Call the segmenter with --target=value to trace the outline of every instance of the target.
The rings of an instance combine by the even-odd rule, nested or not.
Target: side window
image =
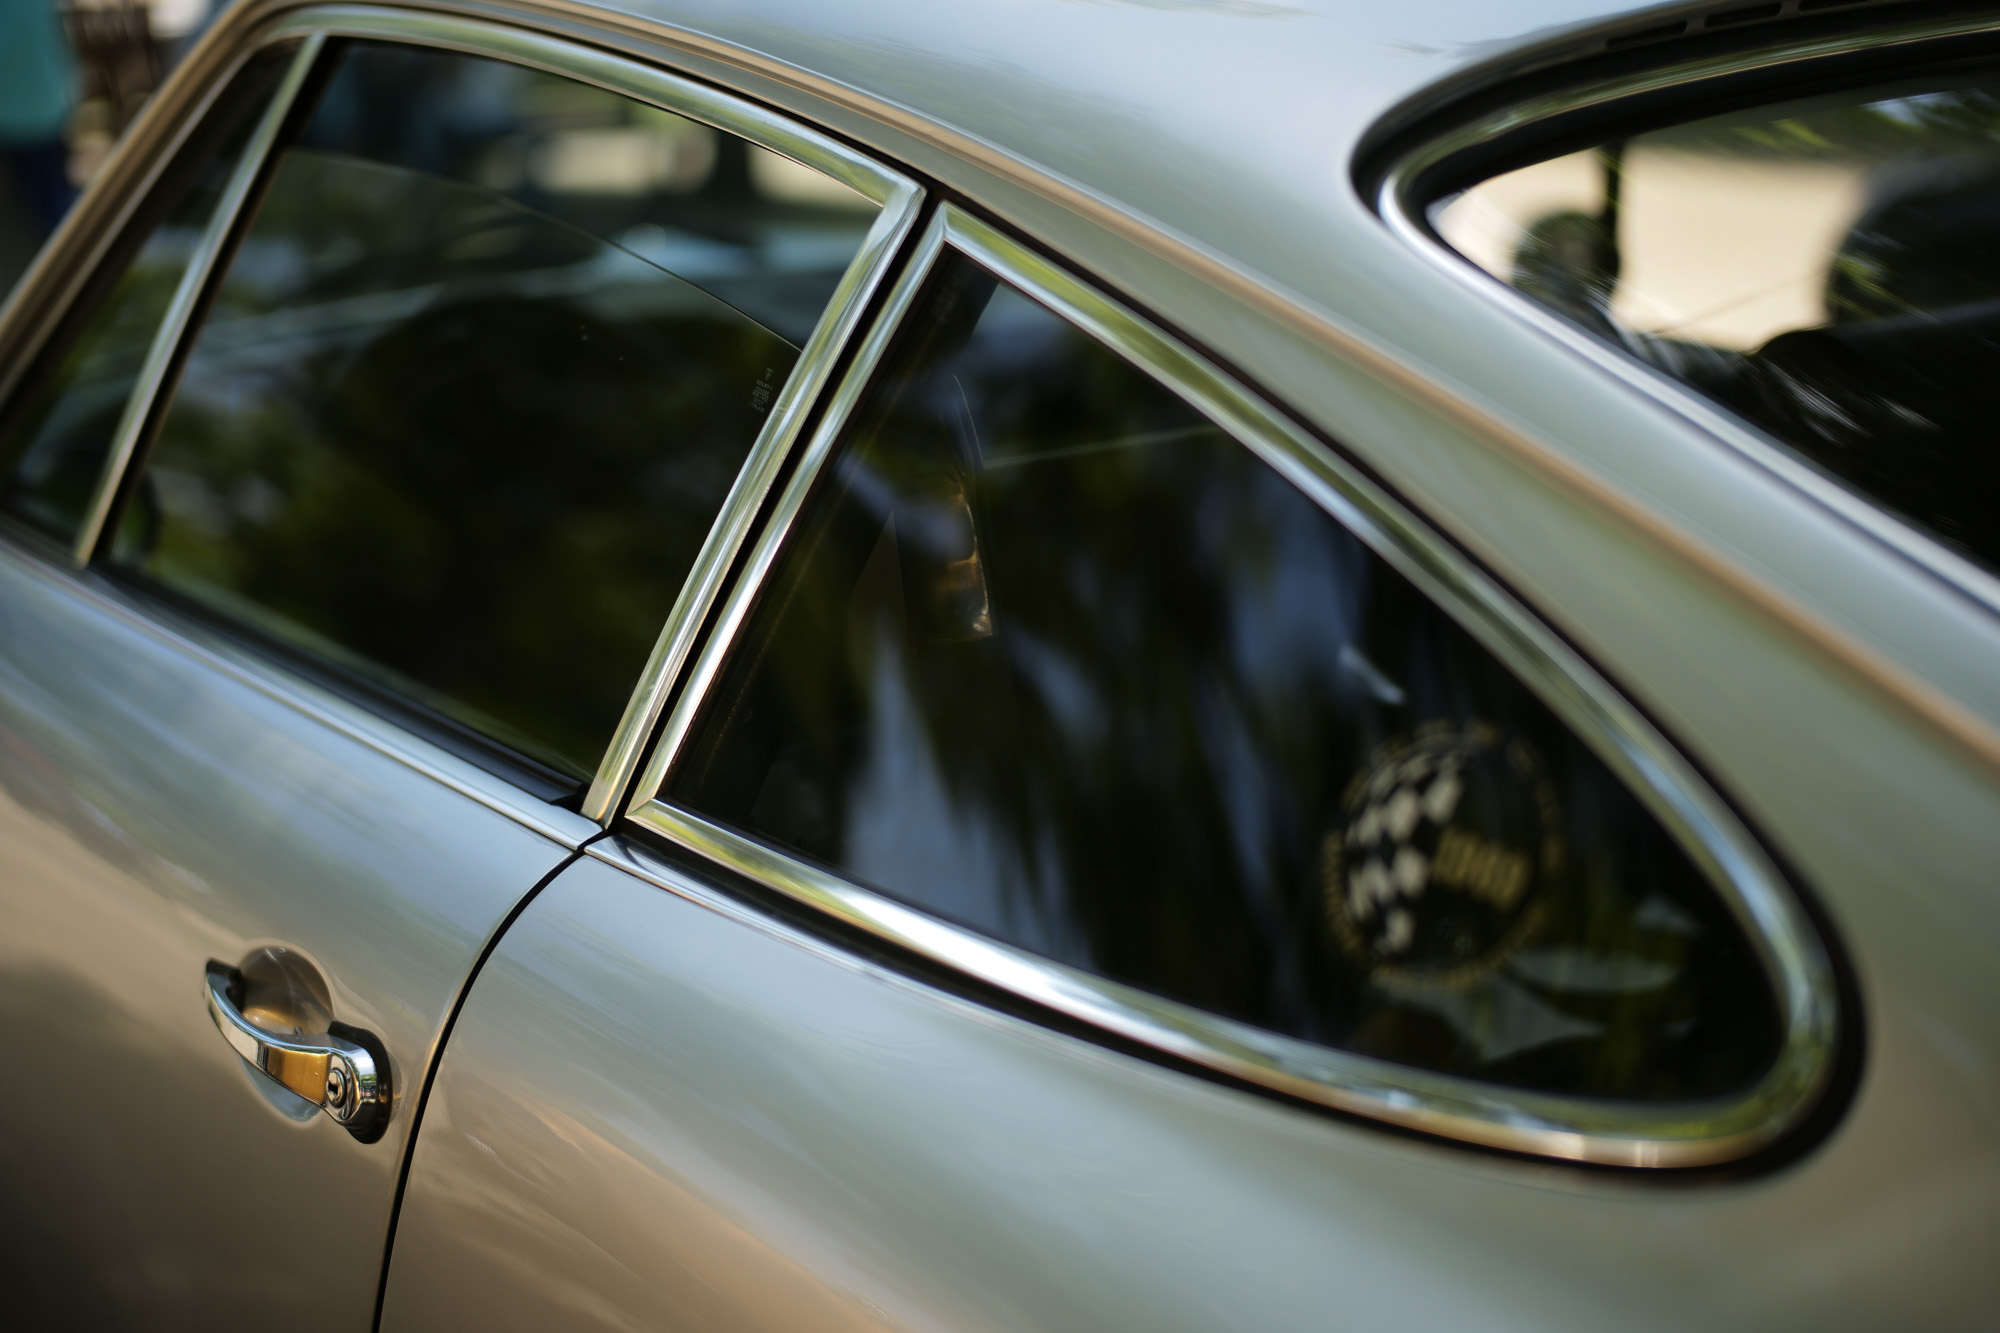
[[[2000,408],[2000,73],[1975,67],[1925,79],[1788,101],[1607,141],[1484,180],[1431,206],[1431,224],[1446,242],[1500,279],[1755,423],[1834,476],[1992,570],[2000,571],[2000,461],[1990,443],[1991,423]]]
[[[1605,765],[1461,627],[1289,481],[1145,373],[967,258],[943,258],[832,455],[667,783],[669,801],[972,929],[1133,987],[1328,1047],[1527,1089],[1623,1099],[1705,1099],[1751,1087],[1779,1053],[1780,1024],[1770,981],[1725,902]]]
[[[1133,987],[1317,1044],[1521,1088],[1605,1098],[1687,1100],[1740,1092],[1772,1066],[1782,1035],[1771,983],[1736,918],[1675,842],[1576,736],[1451,618],[1307,496],[1168,390],[1046,307],[947,250],[829,460],[667,781],[667,800],[959,924]]]
[[[812,171],[698,122],[554,75],[475,56],[358,42],[331,49],[219,284],[115,532],[112,565],[159,591],[223,618],[336,681],[416,711],[448,737],[499,746],[552,795],[580,787],[596,767],[684,579],[799,350],[872,222],[876,206]]]
[[[240,155],[294,53],[288,48],[267,51],[252,60],[177,152],[30,367],[0,414],[0,509],[65,542],[75,540],[135,381],[168,307]]]

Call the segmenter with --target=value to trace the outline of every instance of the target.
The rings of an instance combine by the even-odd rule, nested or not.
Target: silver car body
[[[101,1298],[104,1322],[173,1326],[226,1313],[312,1327],[660,1328],[1979,1328],[1999,1309],[2000,954],[2000,585],[1789,460],[1754,431],[1587,343],[1419,235],[1355,183],[1363,152],[1443,98],[1702,6],[1607,14],[1592,0],[1379,6],[1246,0],[750,6],[635,0],[626,7],[438,4],[425,9],[541,34],[704,81],[821,130],[1001,222],[1313,426],[1507,589],[1698,770],[1821,910],[1854,971],[1844,1039],[1866,1047],[1838,1121],[1791,1161],[1686,1179],[1493,1154],[1213,1082],[988,1005],[718,886],[744,870],[684,826],[671,851],[610,796],[648,792],[627,756],[597,823],[550,808],[187,625],[161,623],[37,552],[0,545],[1,985],[10,1058],[0,1148],[11,1188],[44,1200],[13,1222],[45,1276]],[[202,962],[272,943],[308,950],[355,1021],[380,1033],[396,1065],[397,1113],[380,1145],[273,1113],[213,1031],[195,990]],[[1,319],[7,338],[51,307],[175,117],[263,26],[378,22],[367,12],[243,0],[189,63]],[[697,617],[663,666],[700,671]],[[82,1162],[115,1162],[117,1179],[83,1185]],[[627,721],[664,713],[668,677]],[[736,517],[746,550],[759,492]]]

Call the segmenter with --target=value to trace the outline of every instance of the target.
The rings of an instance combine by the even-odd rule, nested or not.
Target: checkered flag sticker
[[[1483,723],[1458,728],[1433,723],[1412,740],[1382,747],[1350,784],[1343,805],[1344,823],[1326,836],[1322,860],[1324,902],[1334,935],[1375,974],[1451,984],[1487,974],[1531,936],[1542,918],[1540,887],[1562,860],[1556,797],[1531,746]]]

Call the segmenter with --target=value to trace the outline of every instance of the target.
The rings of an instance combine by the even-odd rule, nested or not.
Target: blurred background
[[[10,291],[77,192],[101,166],[111,148],[173,66],[230,0],[0,0],[0,294]]]

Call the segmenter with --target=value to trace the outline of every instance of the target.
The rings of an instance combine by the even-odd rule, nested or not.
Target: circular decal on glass
[[[1322,853],[1323,892],[1330,929],[1348,953],[1366,964],[1375,978],[1457,986],[1484,977],[1533,936],[1545,916],[1541,891],[1563,858],[1557,797],[1532,746],[1477,721],[1461,728],[1431,722],[1414,739],[1385,745],[1355,777],[1343,797],[1344,824],[1326,836]]]

